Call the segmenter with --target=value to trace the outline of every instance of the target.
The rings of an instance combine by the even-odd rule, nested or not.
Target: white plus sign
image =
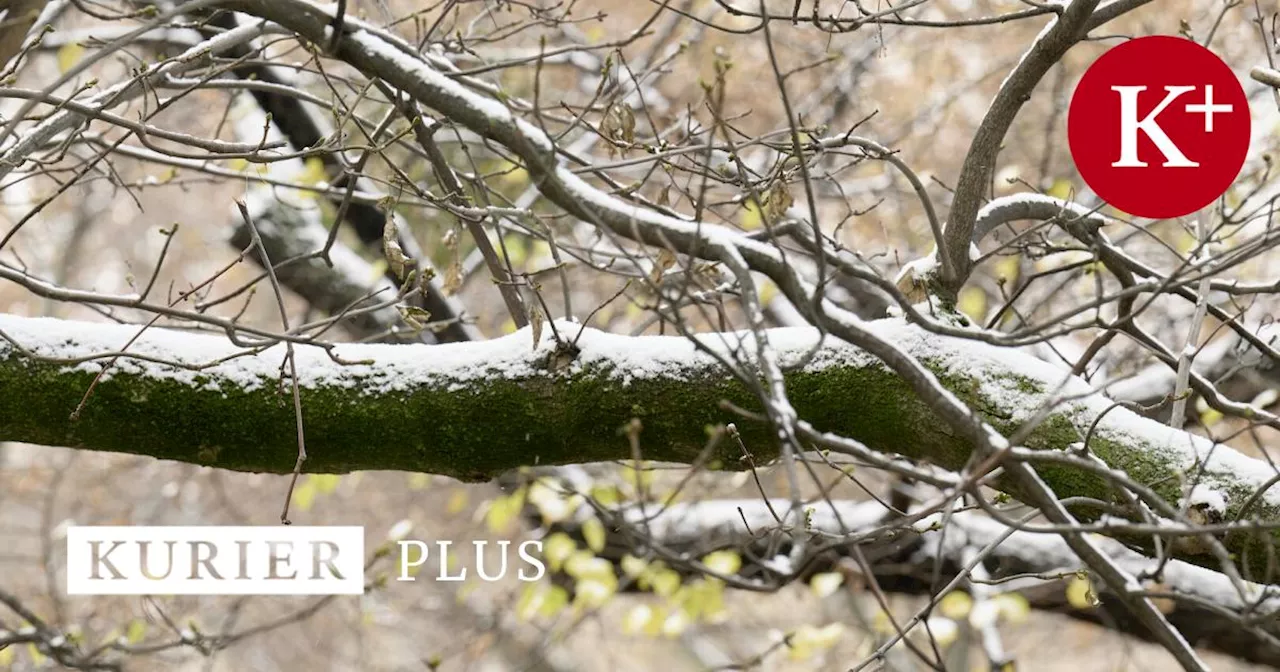
[[[1220,112],[1230,112],[1234,109],[1232,104],[1223,104],[1215,105],[1213,102],[1213,85],[1205,85],[1205,98],[1203,104],[1189,104],[1185,106],[1185,111],[1189,113],[1200,113],[1204,115],[1205,119],[1205,124],[1204,128],[1205,132],[1213,132],[1213,114]]]

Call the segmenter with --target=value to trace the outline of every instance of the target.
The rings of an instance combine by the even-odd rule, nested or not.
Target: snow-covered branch
[[[549,334],[533,349],[529,330],[488,342],[442,345],[295,346],[312,472],[399,468],[481,480],[522,465],[576,463],[631,458],[631,448],[620,428],[638,418],[644,458],[693,463],[706,447],[706,426],[734,421],[758,464],[779,455],[774,433],[762,423],[746,421],[721,405],[723,401],[754,410],[759,402],[711,354],[754,367],[755,340],[748,334],[705,334],[696,343],[684,337],[624,337],[559,322],[559,344]],[[99,381],[78,420],[70,418],[98,371],[138,332],[136,327],[0,316],[0,388],[0,439],[133,453],[239,470],[289,472],[295,460],[294,413],[279,392],[283,347],[243,350],[220,337],[158,329],[147,330]],[[971,341],[934,335],[895,319],[867,324],[875,336],[895,343],[918,360],[994,427],[1011,435],[1032,421],[1014,458],[1036,464],[1058,497],[1120,502],[1119,488],[1144,490],[1168,502],[1181,502],[1192,483],[1221,503],[1199,514],[1228,524],[1221,539],[1259,579],[1266,576],[1264,547],[1274,535],[1248,523],[1280,516],[1280,494],[1265,492],[1275,472],[1263,462],[1136,415],[1033,357]],[[867,352],[802,327],[768,332],[785,371],[786,383],[797,417],[819,437],[841,435],[822,447],[861,456],[858,447],[962,470],[973,454],[973,445],[942,423],[902,380]],[[739,447],[727,441],[715,447],[714,466],[743,469]],[[1189,542],[1181,554],[1202,563],[1209,560]],[[1020,496],[1020,485],[996,477],[991,483]],[[1130,541],[1150,540],[1151,531],[1124,535]],[[1098,518],[1082,506],[1079,516]]]
[[[1059,536],[1014,530],[976,511],[962,511],[945,518],[940,512],[899,522],[879,501],[815,501],[808,509],[806,532],[837,541],[823,555],[806,564],[798,578],[829,571],[849,552],[845,544],[862,546],[877,580],[899,591],[930,591],[929,577],[940,562],[945,584],[978,553],[988,584],[970,584],[969,591],[1019,592],[1036,608],[1067,610],[1072,616],[1097,621],[1144,638],[1150,635],[1129,618],[1103,586],[1094,586],[1101,603],[1091,609],[1071,608],[1066,601],[1067,585],[1079,573],[1089,569]],[[1280,665],[1280,630],[1274,627],[1245,627],[1245,623],[1268,622],[1280,611],[1280,597],[1275,587],[1246,582],[1245,595],[1223,574],[1179,560],[1162,563],[1110,539],[1099,543],[1100,550],[1134,576],[1149,577],[1142,588],[1170,600],[1165,608],[1171,621],[1191,641],[1264,664]],[[642,544],[660,547],[665,553],[698,557],[719,548],[748,549],[743,558],[756,558],[768,547],[769,531],[778,524],[769,511],[785,508],[788,502],[777,500],[768,505],[760,498],[679,503],[664,508],[630,505],[616,512],[617,520],[625,523],[619,536],[639,535]],[[763,569],[749,564],[740,573],[759,574]],[[576,525],[566,520],[557,526],[574,533]]]

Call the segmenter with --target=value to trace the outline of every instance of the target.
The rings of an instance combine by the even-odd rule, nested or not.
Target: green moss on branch
[[[757,466],[778,455],[771,429],[726,410],[726,403],[752,410],[759,408],[751,392],[709,358],[673,359],[676,365],[634,376],[622,375],[606,344],[558,372],[535,366],[500,375],[472,370],[468,376],[428,375],[395,379],[406,384],[385,385],[397,365],[375,363],[347,376],[313,376],[301,390],[310,472],[342,473],[358,470],[397,470],[432,473],[476,482],[517,467],[630,459],[633,451],[624,429],[634,418],[641,422],[640,445],[644,459],[681,463],[699,461],[730,469],[747,467],[735,442],[720,441],[714,454],[704,456],[710,428],[734,421]],[[78,420],[71,415],[93,382],[96,366],[70,367],[26,356],[0,342],[0,440],[137,454],[238,471],[289,473],[297,455],[296,423],[288,384],[242,376],[244,369],[208,368],[193,381],[157,373],[156,365],[117,367],[97,385]],[[788,397],[799,415],[819,429],[853,438],[878,451],[903,455],[957,471],[968,464],[973,448],[947,428],[901,379],[863,353],[836,343],[821,364],[787,372]],[[904,326],[888,326],[886,333],[917,353],[945,387],[1008,436],[1048,397],[1045,382],[1022,371],[1036,363],[981,357],[975,346],[924,335]],[[1176,504],[1197,467],[1182,432],[1171,433],[1165,446],[1124,430],[1149,421],[1131,417],[1128,425],[1102,422],[1089,443],[1094,455]],[[1096,408],[1078,400],[1057,406],[1021,442],[1033,450],[1066,450],[1079,443],[1096,416]],[[1038,468],[1059,498],[1086,497],[1116,504],[1124,501],[1102,475],[1057,463]],[[1206,472],[1206,482],[1227,499],[1226,521],[1232,519],[1253,492],[1257,474],[1231,473],[1238,455]],[[1242,556],[1254,578],[1269,575],[1267,545],[1279,541],[1271,531],[1226,536],[1229,550]],[[1272,521],[1280,516],[1274,498],[1260,497],[1248,517]],[[404,345],[418,350],[377,351],[431,357],[453,346]],[[307,379],[305,365],[336,367],[329,360],[303,359],[300,378]],[[1184,551],[1184,557],[1206,563],[1204,552]],[[257,375],[264,376],[279,365],[260,364]],[[46,331],[65,323],[40,323]],[[524,354],[500,365],[524,361]]]

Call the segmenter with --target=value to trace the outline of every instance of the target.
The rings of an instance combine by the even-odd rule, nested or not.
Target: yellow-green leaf
[[[582,500],[580,495],[569,495],[558,486],[549,485],[547,481],[539,480],[529,486],[527,499],[540,513],[544,523],[549,525],[564,520],[578,510]]]
[[[973,286],[969,286],[962,290],[957,300],[957,309],[975,321],[984,321],[987,306],[987,298],[986,293],[983,289]]]
[[[606,531],[602,522],[597,518],[590,518],[583,523],[582,528],[582,533],[588,547],[594,552],[599,553],[604,550],[606,539]]]
[[[754,200],[749,199],[743,202],[743,210],[739,217],[739,223],[742,228],[749,231],[760,228],[763,222],[763,218],[761,213]]]
[[[655,616],[654,609],[648,605],[640,604],[633,607],[624,617],[622,623],[622,629],[625,634],[632,635],[644,632],[648,629]]]
[[[969,594],[962,591],[954,591],[944,596],[939,602],[938,607],[939,612],[946,617],[955,620],[963,620],[969,613],[973,606],[973,602],[972,598]]]
[[[1020,275],[1020,257],[1016,255],[1001,257],[994,265],[997,279],[998,277],[1009,283],[1016,282]]]
[[[334,492],[340,483],[341,476],[334,474],[313,474],[309,477],[314,483],[318,494],[330,494]]]
[[[65,73],[77,64],[81,59],[85,50],[79,43],[69,42],[57,50],[57,60],[60,72]]]
[[[467,490],[461,487],[457,487],[451,494],[446,506],[447,512],[452,515],[456,515],[466,508],[468,504],[469,498]]]
[[[485,513],[485,521],[491,533],[500,535],[509,531],[523,507],[524,501],[523,493],[518,492],[511,495],[499,497],[488,503],[488,507]]]
[[[876,633],[882,635],[894,635],[897,631],[888,613],[883,610],[877,610],[873,617],[872,624],[872,630]]]
[[[839,641],[845,630],[843,623],[834,622],[820,628],[810,625],[803,625],[796,629],[789,641],[791,658],[798,660],[805,660],[820,651],[831,648]]]
[[[711,553],[703,557],[702,562],[712,571],[722,575],[731,575],[735,574],[740,570],[742,565],[741,557],[735,550],[723,550]]]
[[[125,637],[126,641],[130,644],[137,644],[143,640],[147,632],[148,627],[145,621],[138,619],[133,619],[128,624],[126,628]]]
[[[664,568],[650,575],[649,583],[652,587],[652,591],[656,594],[665,597],[673,595],[679,588],[681,584],[681,578],[678,572],[668,568]]]
[[[673,610],[663,621],[661,627],[661,631],[664,636],[672,638],[679,636],[687,629],[690,624],[690,620],[686,613],[680,610]]]
[[[632,486],[637,492],[642,491],[647,491],[652,487],[654,479],[654,471],[648,462],[644,461],[638,461],[636,462],[624,464],[622,470],[622,476],[625,483]]]
[[[312,508],[317,492],[315,482],[307,478],[294,489],[293,496],[293,507],[302,512],[307,512]]]
[[[593,500],[600,505],[607,508],[612,508],[617,506],[622,500],[622,494],[616,485],[609,484],[607,485],[594,485],[590,491],[590,495]]]
[[[616,577],[611,573],[604,576],[591,576],[578,580],[575,585],[575,604],[588,608],[598,608],[604,605],[616,591],[617,585]]]
[[[633,555],[627,554],[621,560],[620,565],[625,575],[633,578],[641,576],[648,566],[649,562]]]
[[[992,598],[992,602],[997,604],[1002,618],[1008,623],[1019,624],[1026,621],[1030,613],[1030,606],[1026,597],[1018,593],[1003,593]]]
[[[516,606],[516,616],[522,620],[530,620],[536,616],[553,617],[568,604],[568,592],[563,587],[544,583],[528,583],[524,589]]]
[[[672,599],[684,610],[691,620],[705,619],[710,620],[716,620],[725,614],[725,610],[723,600],[724,582],[713,577],[694,580],[680,588]]]
[[[315,156],[307,158],[304,162],[304,168],[297,181],[302,184],[309,186],[315,186],[321,183],[327,183],[328,179],[328,175],[323,162],[320,158]]]
[[[577,546],[573,539],[563,532],[557,532],[545,538],[543,542],[542,555],[547,561],[551,571],[559,571],[565,561],[577,551]]]
[[[810,587],[813,593],[819,598],[826,597],[835,593],[843,583],[843,575],[837,572],[827,572],[814,574],[810,581]]]
[[[1059,178],[1055,180],[1047,191],[1047,195],[1063,200],[1068,200],[1074,192],[1074,187],[1070,180],[1063,178]]]
[[[528,185],[530,181],[528,172],[525,169],[515,166],[515,164],[507,164],[511,167],[499,175],[499,181],[505,185],[522,188]]]
[[[614,577],[613,567],[607,560],[598,557],[586,549],[579,549],[566,559],[564,565],[565,572],[571,576],[580,579],[592,577]]]
[[[1066,589],[1067,602],[1075,609],[1087,609],[1096,606],[1099,602],[1090,580],[1087,576],[1078,573],[1069,582]]]

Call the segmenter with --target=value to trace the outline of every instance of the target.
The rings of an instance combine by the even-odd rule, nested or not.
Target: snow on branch
[[[534,348],[528,329],[493,341],[444,345],[296,344],[298,373],[311,456],[306,469],[318,472],[397,468],[478,480],[524,465],[577,463],[631,458],[630,445],[619,429],[638,418],[645,458],[691,464],[704,451],[707,425],[735,422],[758,464],[779,454],[775,434],[762,423],[748,422],[721,406],[723,401],[754,410],[759,402],[715,357],[754,366],[755,338],[749,334],[704,334],[697,337],[619,336],[562,322]],[[284,347],[242,349],[222,337],[156,328],[146,330],[99,381],[78,421],[70,418],[96,374],[137,333],[138,327],[0,315],[0,439],[133,453],[237,470],[288,473],[295,462],[294,417],[280,383]],[[1114,493],[1141,484],[1169,503],[1186,499],[1194,485],[1198,498],[1222,498],[1224,509],[1201,513],[1228,524],[1222,539],[1252,569],[1265,567],[1263,545],[1274,533],[1249,529],[1249,522],[1280,516],[1280,493],[1268,490],[1275,472],[1269,465],[1202,438],[1140,417],[1028,355],[963,339],[937,336],[897,319],[867,323],[877,337],[899,344],[1000,431],[1012,433],[1029,421],[1039,421],[1014,453],[1020,460],[1048,460],[1043,476],[1059,497],[1119,501]],[[806,327],[768,332],[786,375],[789,397],[799,417],[820,431],[840,435],[874,449],[961,470],[972,456],[973,446],[942,423],[891,370],[864,350],[827,338]],[[742,468],[740,449],[726,441],[712,456],[717,468]],[[992,483],[1018,494],[1017,485],[998,480]],[[1183,553],[1205,562],[1189,543]]]
[[[869,566],[879,581],[892,583],[896,590],[911,591],[911,576],[930,576],[941,562],[944,584],[978,557],[990,582],[981,586],[989,594],[1020,592],[1037,608],[1063,608],[1068,582],[1089,569],[1059,536],[1013,529],[977,511],[959,511],[948,517],[939,513],[899,520],[879,501],[817,501],[806,507],[805,532],[826,541],[824,555],[804,564],[803,574],[774,576],[779,569],[788,567],[787,559],[764,556],[778,524],[773,512],[786,510],[789,501],[753,499],[704,500],[661,507],[631,504],[610,513],[611,528],[618,524],[620,540],[608,547],[631,549],[637,544],[660,549],[663,557],[698,557],[722,548],[746,549],[740,577],[771,576],[778,584],[804,579],[813,573],[834,571],[853,545],[861,546],[866,557],[878,558]],[[1132,550],[1116,540],[1099,540],[1098,549],[1130,574],[1142,578],[1143,589],[1171,600],[1165,609],[1180,631],[1201,647],[1210,647],[1263,664],[1280,665],[1280,641],[1276,627],[1245,627],[1245,622],[1269,622],[1280,610],[1280,594],[1275,586],[1246,582],[1239,586],[1217,571],[1178,560],[1162,562]],[[1113,597],[1101,586],[1094,586],[1103,602],[1089,610],[1070,609],[1071,616],[1106,622],[1111,626],[1144,638],[1150,635],[1117,611]],[[572,534],[582,534],[575,520],[558,522],[557,527]],[[926,579],[913,589],[934,593]],[[978,586],[971,581],[968,590],[977,592]]]

